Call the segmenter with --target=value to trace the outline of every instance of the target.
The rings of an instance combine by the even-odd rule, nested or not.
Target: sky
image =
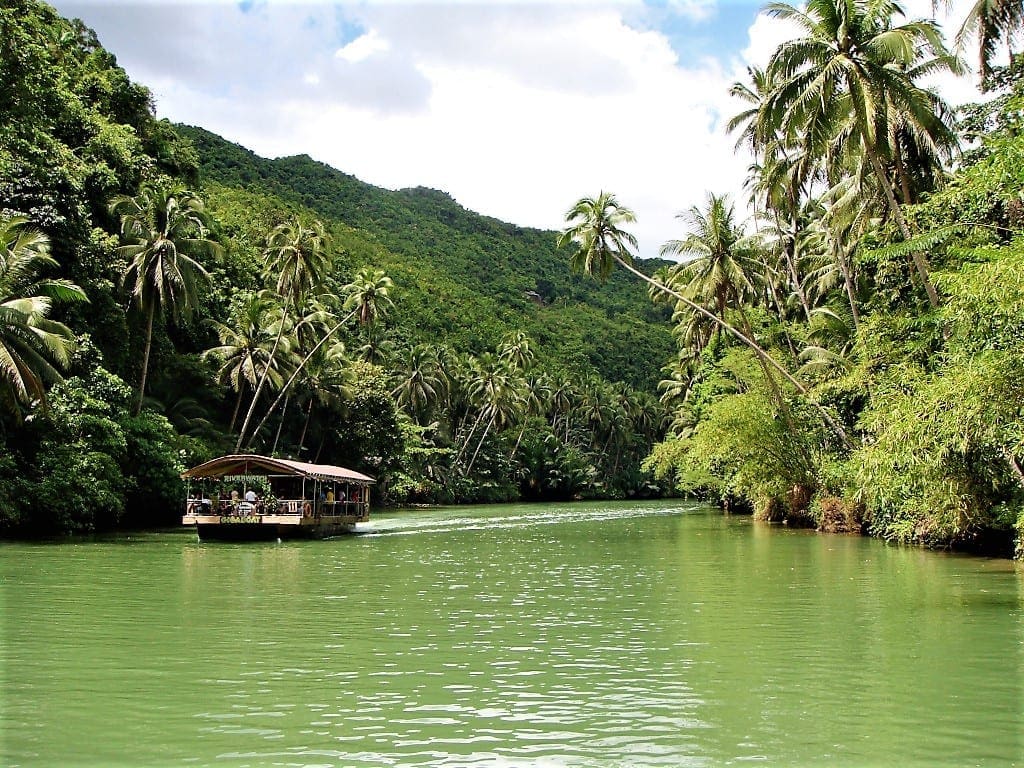
[[[745,0],[682,0],[485,2],[481,0],[324,2],[153,0],[57,0],[51,4],[64,16],[82,18],[133,79],[152,89],[158,116],[208,129],[265,157],[305,154],[370,183],[392,189],[421,186],[444,190],[466,208],[523,226],[559,229],[575,200],[609,190],[637,214],[638,256],[653,257],[665,241],[686,237],[686,224],[677,214],[704,203],[708,193],[730,194],[742,216],[746,208],[743,184],[750,158],[737,150],[724,124],[744,106],[728,95],[730,84],[745,79],[747,65],[764,65],[777,45],[794,33],[785,24],[759,13],[762,3]],[[952,104],[976,98],[974,75],[935,84]],[[910,0],[903,5],[910,18],[930,16],[931,0]],[[948,18],[958,20],[967,12],[965,0],[954,0]]]

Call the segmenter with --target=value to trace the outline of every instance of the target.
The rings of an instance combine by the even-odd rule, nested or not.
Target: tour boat
[[[356,525],[369,521],[369,490],[375,479],[346,468],[247,454],[235,454],[212,459],[181,474],[187,485],[187,502],[182,524],[195,526],[199,540],[273,540],[291,538],[320,538],[356,531]]]

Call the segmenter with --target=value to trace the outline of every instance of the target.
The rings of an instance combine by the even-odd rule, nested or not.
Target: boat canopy
[[[233,475],[273,474],[298,477],[313,478],[324,481],[342,481],[362,485],[374,484],[375,480],[371,477],[342,467],[309,463],[250,454],[234,454],[213,459],[190,469],[181,474],[183,479],[216,478]]]

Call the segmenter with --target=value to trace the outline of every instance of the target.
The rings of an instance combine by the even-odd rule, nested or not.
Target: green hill
[[[661,366],[675,351],[665,308],[651,304],[639,280],[617,273],[605,286],[569,273],[567,252],[555,251],[556,233],[515,226],[465,210],[442,191],[380,189],[304,156],[266,160],[203,129],[155,120],[149,89],[131,81],[90,29],[36,0],[11,0],[0,8],[0,77],[8,97],[0,99],[0,257],[0,390],[0,533],[42,534],[173,523],[180,513],[182,469],[216,454],[247,449],[343,465],[374,474],[379,502],[466,501],[644,495],[661,492],[639,465],[663,432],[664,412],[655,394]],[[290,254],[303,253],[310,267],[288,287]]]
[[[346,226],[335,232],[350,267],[370,263],[385,270],[395,282],[393,321],[400,344],[442,341],[454,349],[476,354],[493,348],[506,332],[523,329],[538,345],[537,354],[546,365],[577,373],[596,372],[608,381],[623,381],[639,389],[655,391],[661,365],[675,352],[665,310],[652,304],[640,282],[623,273],[615,273],[606,285],[569,273],[566,252],[555,252],[556,232],[520,227],[466,210],[444,192],[423,188],[392,191],[373,186],[303,155],[268,160],[199,127],[176,126],[178,132],[192,141],[199,155],[202,181],[265,195],[306,208],[325,220]],[[649,274],[665,262],[650,259],[639,266]],[[217,209],[216,193],[210,203]]]

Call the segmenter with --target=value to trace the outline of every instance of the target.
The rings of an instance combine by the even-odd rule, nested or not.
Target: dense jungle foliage
[[[1010,41],[1022,21],[999,3],[976,7],[964,30],[979,29],[988,101],[955,114],[918,80],[927,72],[961,69],[931,21],[906,21],[895,4],[813,0],[803,9],[773,3],[767,13],[792,20],[804,31],[731,91],[748,106],[728,126],[755,156],[748,182],[756,222],[739,222],[732,202],[716,194],[680,216],[680,239],[664,244],[662,262],[633,264],[632,212],[608,192],[571,207],[562,236],[509,225],[468,212],[440,191],[378,189],[303,156],[266,160],[201,129],[156,121],[147,89],[130,82],[89,30],[30,0],[0,9],[3,37],[0,108],[0,358],[3,451],[0,455],[0,526],[9,533],[45,533],[173,522],[182,466],[231,450],[252,450],[351,466],[380,478],[378,502],[474,501],[695,493],[767,519],[938,546],[1009,547],[1024,534],[1024,261],[1024,63],[992,65],[993,39]]]
[[[31,535],[174,523],[181,508],[180,470],[223,452],[250,450],[349,466],[378,477],[377,503],[476,501],[648,495],[664,491],[638,465],[665,431],[656,389],[661,362],[673,352],[668,310],[649,303],[639,282],[624,275],[604,289],[568,271],[551,232],[523,229],[466,211],[441,191],[378,189],[304,157],[264,160],[205,131],[157,121],[148,89],[131,82],[90,30],[36,1],[20,0],[0,9],[2,39],[0,124],[0,429],[0,532]]]

